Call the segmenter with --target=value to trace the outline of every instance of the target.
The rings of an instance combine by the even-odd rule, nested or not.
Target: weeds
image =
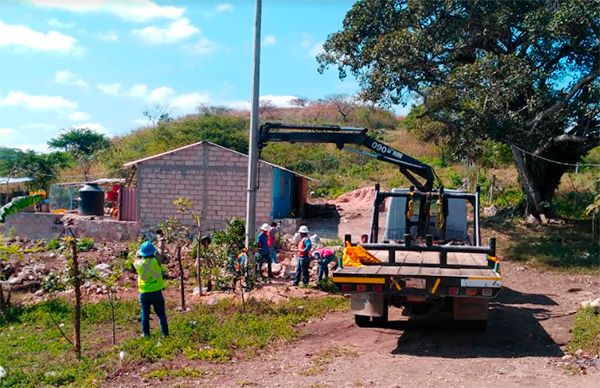
[[[314,317],[319,317],[330,311],[347,310],[348,302],[343,298],[333,296],[309,300],[292,299],[285,303],[277,304],[248,300],[245,314],[240,312],[241,306],[229,301],[222,301],[212,306],[200,305],[185,314],[170,314],[171,337],[138,338],[132,332],[118,348],[110,345],[111,308],[108,302],[82,305],[82,331],[84,354],[81,361],[77,362],[69,344],[61,335],[53,318],[66,333],[72,330],[71,320],[73,308],[67,301],[56,300],[25,307],[12,307],[0,316],[0,364],[8,371],[2,385],[101,385],[105,376],[115,371],[121,364],[118,357],[120,350],[126,353],[126,362],[166,360],[179,356],[192,360],[205,360],[211,362],[227,362],[233,357],[247,357],[268,346],[284,342],[297,337],[295,325]],[[123,326],[137,325],[139,313],[138,303],[134,301],[115,301],[116,321],[122,336]],[[180,370],[158,370],[150,372],[152,378],[163,379],[200,374],[204,371],[185,368]],[[99,340],[91,341],[92,337]]]
[[[596,313],[595,308],[581,308],[576,314],[574,326],[572,330],[573,338],[568,347],[570,352],[574,352],[581,349],[590,354],[600,354],[600,314]]]
[[[146,377],[153,379],[165,380],[172,378],[197,378],[202,377],[207,375],[208,373],[205,369],[201,368],[196,368],[186,367],[181,369],[157,369],[150,372],[146,374]]]
[[[351,347],[335,345],[329,348],[322,350],[315,354],[310,359],[310,365],[300,373],[305,376],[316,376],[321,374],[327,370],[328,365],[332,363],[335,359],[344,358],[354,358],[358,356],[358,352]]]

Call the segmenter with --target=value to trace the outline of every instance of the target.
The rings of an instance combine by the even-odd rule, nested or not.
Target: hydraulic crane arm
[[[401,173],[421,192],[431,192],[434,186],[435,174],[432,167],[393,148],[369,136],[367,128],[356,128],[327,125],[317,125],[313,126],[276,123],[265,123],[259,127],[259,151],[269,142],[312,143],[328,143],[335,144],[340,151],[349,144],[361,145],[369,149],[372,153],[360,152],[376,159],[397,165]],[[417,176],[425,180],[424,184]]]

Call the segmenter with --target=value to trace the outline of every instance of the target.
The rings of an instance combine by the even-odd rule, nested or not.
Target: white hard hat
[[[264,231],[268,231],[269,229],[269,225],[268,223],[264,223],[260,228],[260,230]]]
[[[305,225],[301,225],[298,230],[299,233],[307,233],[307,234],[309,233],[309,229]]]

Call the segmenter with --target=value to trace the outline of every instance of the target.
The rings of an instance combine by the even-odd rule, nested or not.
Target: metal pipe
[[[366,250],[375,250],[390,251],[388,250],[403,251],[428,252],[437,252],[474,253],[491,254],[492,250],[490,246],[475,246],[453,245],[441,245],[423,246],[412,244],[410,247],[403,244],[370,244],[361,244]]]
[[[480,228],[479,216],[480,216],[480,188],[479,184],[476,188],[476,192],[474,204],[474,215],[475,243],[476,247],[481,245]]]

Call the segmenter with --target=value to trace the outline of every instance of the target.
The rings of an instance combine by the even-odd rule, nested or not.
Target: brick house
[[[132,169],[136,179],[136,188],[124,188],[121,203],[122,220],[137,220],[142,227],[153,226],[163,220],[176,214],[172,201],[178,198],[186,198],[192,200],[195,210],[203,211],[203,228],[210,229],[222,227],[229,218],[236,217],[244,218],[246,209],[247,167],[248,159],[246,155],[210,142],[203,141],[160,154],[127,163],[123,166]],[[259,188],[257,192],[256,209],[257,225],[276,219],[295,218],[302,216],[307,196],[309,178],[284,168],[261,160],[259,164]],[[191,223],[193,219],[189,217],[184,221]]]

